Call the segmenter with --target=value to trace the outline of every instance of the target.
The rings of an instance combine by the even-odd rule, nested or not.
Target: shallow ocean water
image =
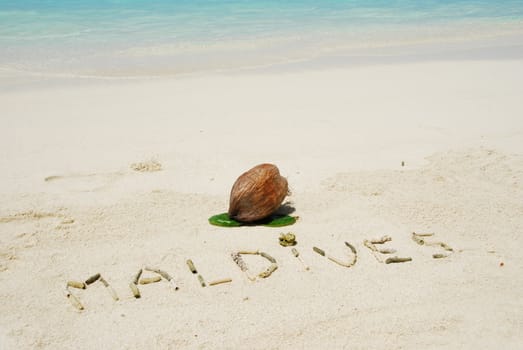
[[[300,0],[280,1],[270,0],[0,0],[0,70],[45,75],[72,76],[122,77],[174,75],[206,71],[233,70],[282,65],[297,62],[323,61],[332,64],[346,64],[375,58],[424,53],[435,56],[443,49],[481,49],[487,43],[507,49],[520,45],[523,34],[523,1],[509,0],[495,1],[473,0],[443,1],[425,1],[403,0],[396,1]]]

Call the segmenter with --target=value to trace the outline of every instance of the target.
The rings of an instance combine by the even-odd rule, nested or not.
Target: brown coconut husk
[[[236,181],[231,189],[229,209],[228,214],[230,218],[243,222],[254,222],[266,218],[272,214],[277,210],[288,193],[288,184],[286,178],[281,176],[277,167],[272,164],[261,164],[254,167],[241,175]]]

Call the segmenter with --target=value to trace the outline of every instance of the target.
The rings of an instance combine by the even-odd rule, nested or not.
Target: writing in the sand
[[[250,281],[267,278],[271,276],[278,268],[278,263],[270,254],[257,250],[242,250],[231,253],[231,258]],[[135,299],[141,298],[140,287],[153,283],[164,281],[175,291],[179,289],[174,278],[166,271],[156,267],[144,266],[133,277],[129,284],[129,289]],[[384,236],[379,238],[364,240],[363,244],[379,263],[390,264],[412,262],[412,257],[398,255],[396,250],[388,244],[393,239],[389,236]],[[84,310],[84,306],[78,297],[72,293],[71,289],[86,289],[91,285],[98,282],[103,284],[114,301],[118,301],[119,297],[116,292],[101,274],[97,273],[83,281],[68,281],[66,285],[65,294],[75,308],[79,310]],[[440,252],[431,254],[433,259],[441,259],[446,258],[455,251],[446,243],[433,240],[434,233],[414,233],[411,238],[418,245],[437,248]],[[349,268],[355,265],[358,259],[358,252],[354,245],[348,242],[343,242],[348,250],[348,258],[341,258],[333,256],[321,248],[314,246],[313,251],[336,264],[345,268]],[[196,277],[202,287],[213,286],[230,283],[232,279],[227,277],[206,281],[200,273],[192,260],[188,259],[186,263],[190,272]],[[256,255],[268,260],[267,268],[258,273],[253,273],[249,268],[244,259],[244,255]],[[302,258],[299,251],[293,246],[292,254],[306,271],[311,269]],[[280,236],[280,244],[286,246],[295,244],[294,235],[289,234]]]

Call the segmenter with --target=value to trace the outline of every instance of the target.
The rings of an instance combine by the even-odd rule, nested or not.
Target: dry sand
[[[270,74],[207,75],[168,80],[81,83],[1,93],[0,170],[0,348],[99,349],[251,348],[450,349],[520,348],[523,343],[523,103],[523,61],[458,61],[414,63]],[[208,225],[207,217],[227,210],[229,189],[239,173],[261,162],[275,162],[293,190],[289,200],[300,220],[288,228],[246,227],[229,229]],[[278,261],[279,269],[267,279],[250,282],[230,258],[231,251],[255,248],[270,254]],[[142,299],[134,299],[127,285],[142,265],[153,265],[172,274],[180,287],[175,292],[164,282],[141,287]],[[67,280],[83,280],[98,271],[113,286],[121,300],[114,302],[101,283],[74,292],[86,308],[79,313],[62,294]],[[412,257],[411,263],[382,264],[362,245],[364,240],[385,235],[393,237],[385,246],[397,249],[396,255]],[[435,233],[430,240],[445,242],[455,250],[448,258],[432,259],[432,254],[445,252],[439,247],[417,245],[411,238],[412,231]],[[313,245],[340,259],[350,257],[345,240],[356,246],[359,261],[347,270],[312,252]],[[278,245],[278,234],[291,231],[297,235],[298,247],[310,270],[306,271],[289,249]],[[184,263],[190,257],[207,281],[230,276],[232,283],[203,288]],[[254,273],[268,266],[262,258],[247,256],[246,261]]]

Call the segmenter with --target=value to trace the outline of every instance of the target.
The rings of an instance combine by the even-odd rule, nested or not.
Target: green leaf
[[[297,220],[297,217],[289,216],[290,215],[287,215],[283,216],[271,217],[270,221],[264,224],[264,226],[275,227],[279,227],[286,226],[294,224]]]
[[[239,222],[230,218],[229,217],[227,213],[223,213],[221,214],[215,215],[211,217],[208,219],[210,224],[218,226],[227,227],[237,227],[242,225],[243,224]]]
[[[246,225],[253,226],[257,225],[261,225],[269,227],[279,227],[291,225],[296,222],[298,217],[288,216],[290,215],[278,216],[272,216],[257,222],[251,223],[243,223],[230,218],[227,213],[223,213],[212,216],[208,219],[209,223],[216,226],[227,227],[237,227]]]

